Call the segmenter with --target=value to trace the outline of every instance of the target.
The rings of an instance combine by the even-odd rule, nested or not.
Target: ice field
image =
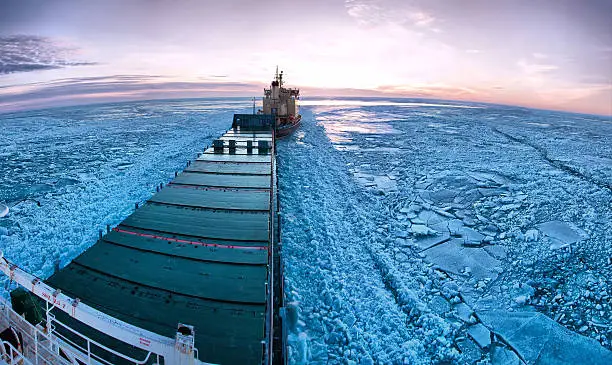
[[[278,143],[282,229],[292,364],[436,364],[440,363],[545,364],[612,364],[612,118],[479,104],[441,101],[368,99],[364,100],[304,100],[302,128],[294,135]],[[249,99],[204,99],[113,104],[0,115],[0,203],[9,208],[6,216],[0,219],[0,248],[6,256],[28,271],[47,278],[58,264],[63,266],[96,241],[99,229],[116,225],[134,209],[134,204],[151,196],[157,184],[170,180],[186,163],[231,125],[231,114],[250,111]]]

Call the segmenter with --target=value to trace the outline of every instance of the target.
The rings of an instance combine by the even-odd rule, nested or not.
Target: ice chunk
[[[471,228],[466,227],[462,227],[458,232],[462,237],[464,241],[465,244],[480,244],[486,236]]]
[[[478,190],[482,196],[488,197],[493,196],[498,196],[508,191],[507,190],[507,189],[496,188],[482,187],[484,188],[479,188]]]
[[[475,223],[474,219],[468,216],[467,216],[461,221],[467,226],[474,226],[475,224]]]
[[[450,220],[446,220],[431,226],[431,228],[439,232],[449,232],[450,234],[455,236],[460,234],[460,231],[465,227],[462,221],[458,219],[452,219]]]
[[[437,232],[424,225],[418,224],[413,224],[410,229],[413,234],[417,236],[426,236],[435,234]]]
[[[519,365],[522,363],[517,355],[512,351],[502,347],[496,347],[491,350],[490,356],[490,360],[492,365]]]
[[[430,192],[429,195],[429,199],[437,203],[448,203],[452,202],[457,195],[457,192],[450,190],[446,189],[442,189],[434,192]]]
[[[442,293],[446,298],[450,300],[451,298],[456,297],[459,293],[459,287],[456,282],[452,281],[445,281],[442,285]]]
[[[375,175],[374,180],[379,189],[386,191],[396,191],[397,189],[397,185],[395,180],[391,180],[388,176],[376,176]]]
[[[465,338],[457,341],[457,345],[461,352],[464,357],[465,363],[474,364],[482,357],[482,352],[478,347],[472,340]]]
[[[407,238],[409,236],[407,231],[403,230],[399,230],[395,232],[395,236],[399,238]]]
[[[431,248],[425,251],[426,256],[429,261],[435,264],[443,270],[460,276],[465,267],[471,267],[471,274],[475,279],[480,280],[487,278],[493,279],[497,278],[498,273],[494,268],[500,266],[501,263],[496,259],[492,257],[482,248],[467,248],[462,246],[464,240],[460,239],[453,239],[448,242]]]
[[[462,302],[453,307],[456,313],[456,317],[464,322],[469,323],[470,323],[473,312],[471,308],[466,304]]]
[[[410,218],[411,223],[414,224],[418,224],[423,225],[427,223],[421,219],[417,217],[413,217],[415,218]]]
[[[428,302],[428,307],[432,312],[440,314],[444,314],[450,310],[450,305],[448,301],[443,297],[440,295],[436,295]]]
[[[499,210],[503,212],[505,212],[517,209],[521,207],[521,204],[509,204],[507,205],[503,205]]]
[[[584,363],[587,358],[589,363],[597,365],[612,364],[612,352],[601,346],[596,340],[582,336],[571,331],[540,313],[534,312],[478,311],[479,317],[485,324],[491,328],[516,350],[527,363],[548,364],[574,364]]]
[[[440,215],[433,211],[429,210],[423,210],[418,214],[418,218],[422,220],[424,222],[429,226],[435,225],[445,221],[447,220],[447,218]]]
[[[525,241],[538,241],[539,231],[535,229],[529,229],[525,234]]]
[[[514,302],[520,305],[525,305],[527,303],[528,299],[529,298],[525,295],[521,295],[514,298]]]
[[[494,236],[499,232],[499,228],[493,224],[488,224],[483,230],[483,232],[487,234],[487,235]]]
[[[583,232],[576,227],[567,222],[555,221],[550,221],[540,224],[539,227],[540,231],[545,235],[551,238],[552,240],[551,248],[553,249],[565,247],[588,237],[585,232]]]
[[[479,347],[483,349],[488,348],[491,344],[491,333],[483,324],[479,323],[472,326],[468,329],[468,334],[476,343]]]
[[[503,246],[495,245],[493,246],[485,246],[484,249],[492,256],[498,259],[503,259],[507,257],[506,251]]]
[[[453,202],[466,208],[470,207],[473,203],[482,197],[482,195],[479,191],[478,189],[472,189],[463,193],[455,198]]]
[[[294,335],[290,336],[289,342],[294,346],[292,346],[296,351],[295,358],[297,364],[308,364],[310,356],[309,341],[308,335],[304,332],[300,332],[297,336]]]
[[[9,209],[8,206],[4,205],[5,204],[0,204],[0,218],[4,217],[9,213]]]

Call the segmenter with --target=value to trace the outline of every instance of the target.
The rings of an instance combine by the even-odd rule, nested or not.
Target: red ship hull
[[[293,120],[287,120],[282,122],[278,125],[277,125],[275,133],[277,139],[278,138],[283,138],[290,135],[301,126],[301,116],[299,116]]]

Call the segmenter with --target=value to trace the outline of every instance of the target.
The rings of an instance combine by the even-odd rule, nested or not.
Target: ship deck
[[[272,210],[275,206],[274,154],[269,150],[258,151],[257,141],[266,140],[272,144],[272,132],[229,130],[221,139],[225,143],[232,139],[237,141],[235,151],[224,148],[222,154],[210,147],[170,182],[122,222],[69,264],[46,280],[48,284],[115,318],[168,337],[175,337],[178,323],[195,326],[195,344],[201,361],[218,364],[258,364],[262,362],[267,298],[268,265],[271,237],[275,233]],[[142,354],[134,348],[127,349],[116,340],[80,323],[69,324],[102,343],[135,356]],[[69,317],[58,312],[58,317],[64,321],[76,322]],[[254,141],[252,151],[246,151],[247,140]],[[122,363],[120,358],[108,358],[113,363]]]

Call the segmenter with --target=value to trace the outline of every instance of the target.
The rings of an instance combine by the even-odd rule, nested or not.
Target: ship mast
[[[283,71],[279,71],[281,72],[279,74],[278,67],[279,66],[276,66],[275,81],[277,81],[279,83],[279,87],[282,87],[283,83],[282,79],[283,75]]]

